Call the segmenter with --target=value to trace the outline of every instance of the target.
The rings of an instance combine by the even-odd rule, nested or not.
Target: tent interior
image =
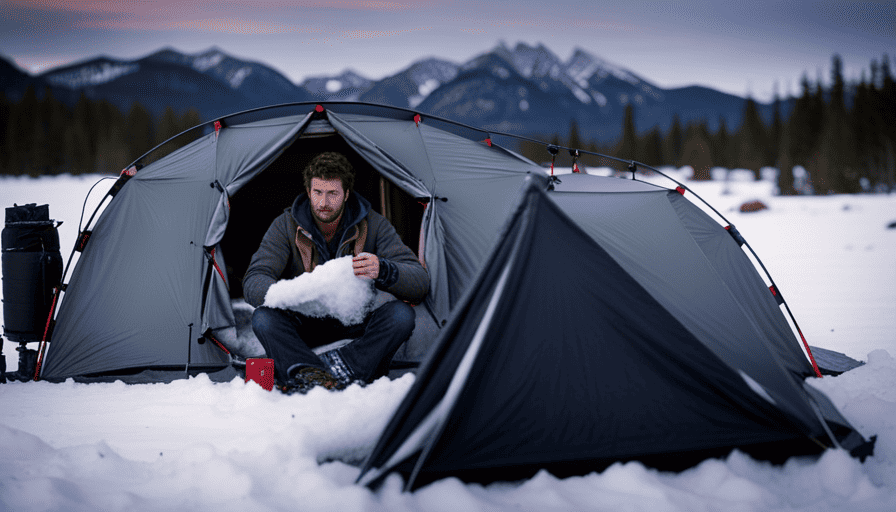
[[[386,217],[392,224],[405,244],[420,258],[421,253],[420,236],[425,205],[384,178],[339,135],[327,123],[318,121],[248,183],[230,197],[230,219],[220,246],[225,265],[238,336],[242,340],[255,338],[251,328],[251,307],[243,301],[242,280],[254,254],[271,222],[287,208],[291,206],[297,196],[304,192],[303,171],[309,161],[322,152],[333,151],[345,154],[355,170],[355,183],[353,189],[371,203],[374,210]],[[433,320],[424,310],[426,306],[418,305],[417,310],[417,326],[411,339],[397,353],[392,365],[394,376],[417,366],[439,330]],[[242,353],[242,357],[254,355]]]
[[[386,217],[391,222],[406,245],[419,255],[419,244],[424,205],[385,179],[365,160],[350,147],[341,136],[332,131],[322,133],[316,132],[299,138],[266,168],[230,198],[231,210],[227,229],[221,243],[221,249],[226,262],[226,270],[232,299],[242,298],[242,279],[254,254],[271,222],[286,209],[290,207],[297,196],[304,192],[302,173],[309,161],[320,153],[330,151],[341,152],[351,161],[356,173],[354,189],[373,205],[374,210]]]

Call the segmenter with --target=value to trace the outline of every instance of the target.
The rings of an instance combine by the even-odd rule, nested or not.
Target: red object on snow
[[[265,389],[269,391],[273,389],[274,383],[274,363],[273,359],[265,358],[248,358],[246,361],[246,375],[245,382],[253,381],[259,384]]]
[[[768,206],[761,201],[757,200],[754,200],[743,203],[740,207],[740,211],[746,213],[760,211],[768,208]]]

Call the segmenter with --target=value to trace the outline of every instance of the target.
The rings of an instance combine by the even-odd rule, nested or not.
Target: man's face
[[[323,223],[329,223],[338,219],[342,213],[348,196],[343,189],[342,181],[339,178],[327,180],[319,178],[312,178],[310,187],[307,191],[311,204],[312,213],[317,221]]]

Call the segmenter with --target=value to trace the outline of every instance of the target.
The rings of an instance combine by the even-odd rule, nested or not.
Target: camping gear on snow
[[[678,192],[635,181],[567,174],[551,192],[532,182],[475,280],[441,332],[430,355],[365,464],[358,481],[376,488],[391,471],[404,475],[407,490],[448,476],[479,482],[523,479],[544,468],[561,477],[599,470],[616,461],[637,460],[662,469],[682,469],[737,448],[759,458],[777,461],[839,445],[863,458],[873,447],[837,411],[828,398],[803,381],[816,373],[800,349],[775,300],[731,234]]]
[[[62,260],[58,232],[59,223],[49,218],[49,206],[33,203],[5,208],[5,226],[2,231],[2,270],[4,335],[11,341],[19,343],[19,368],[15,375],[7,374],[18,380],[27,380],[34,377],[37,351],[27,348],[28,343],[40,343],[48,338],[52,325],[49,319],[55,295],[54,288],[62,277]],[[0,370],[0,379],[5,371],[5,359],[2,355],[2,341],[0,341],[0,360],[4,366]]]
[[[337,151],[346,155],[357,171],[355,189],[388,218],[408,246],[417,249],[432,278],[430,295],[416,309],[418,323],[413,338],[399,350],[394,366],[412,365],[423,359],[438,328],[468,284],[495,238],[527,174],[548,178],[539,166],[491,142],[489,133],[406,110],[375,105],[347,103],[311,103],[280,106],[233,115],[197,128],[198,138],[144,167],[141,159],[121,175],[103,202],[107,204],[90,231],[61,301],[41,378],[54,380],[145,369],[208,373],[230,366],[230,356],[218,348],[237,340],[233,301],[242,298],[240,280],[268,225],[304,190],[301,174],[304,165],[319,152]]]
[[[301,170],[312,157],[323,151],[342,151],[357,169],[356,190],[373,201],[428,268],[432,282],[429,296],[417,309],[417,329],[393,361],[393,368],[427,361],[367,462],[364,482],[373,486],[392,470],[407,474],[409,488],[446,475],[475,480],[511,479],[543,467],[562,474],[596,469],[612,461],[635,459],[678,467],[739,447],[752,454],[783,457],[839,445],[862,457],[871,448],[822,394],[802,382],[816,372],[809,352],[803,352],[779,306],[785,305],[775,286],[764,282],[742,248],[744,242],[733,226],[722,227],[683,197],[684,186],[672,190],[632,180],[581,175],[548,176],[541,167],[493,143],[490,133],[407,110],[371,104],[335,103],[284,105],[237,114],[197,127],[198,137],[163,158],[142,157],[119,177],[95,226],[85,226],[77,246],[80,256],[63,294],[41,378],[94,378],[140,371],[212,372],[229,367],[242,336],[235,317],[245,317],[240,280],[269,223],[303,190]]]
[[[274,386],[274,363],[273,359],[265,358],[246,358],[245,382],[253,381],[257,383],[266,390],[271,391]]]

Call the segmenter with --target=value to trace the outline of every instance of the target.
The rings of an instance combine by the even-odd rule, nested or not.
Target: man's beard
[[[339,216],[343,213],[345,206],[345,201],[337,209],[333,210],[329,210],[321,212],[316,208],[312,208],[312,213],[317,221],[323,224],[327,224],[332,222],[339,218]]]

